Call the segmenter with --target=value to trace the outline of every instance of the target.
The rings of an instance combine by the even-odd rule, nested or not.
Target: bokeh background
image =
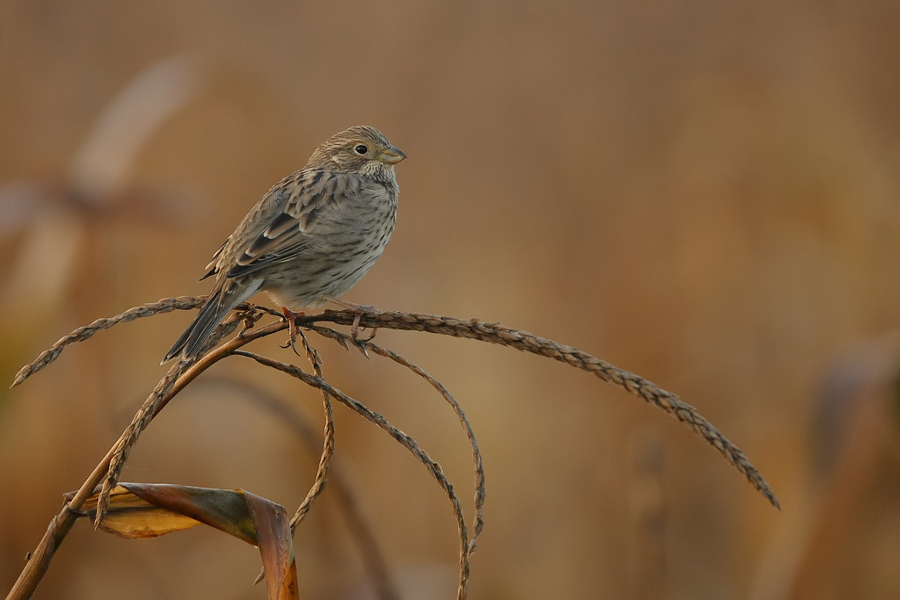
[[[900,598],[900,464],[896,404],[900,297],[900,4],[884,0],[817,2],[535,2],[284,2],[3,0],[0,9],[0,382],[72,328],[158,298],[208,291],[197,279],[211,254],[270,185],[302,165],[318,142],[353,123],[376,124],[410,157],[397,168],[402,191],[398,228],[383,258],[347,299],[380,307],[498,321],[576,346],[681,394],[741,446],[779,494],[784,510],[776,512],[713,449],[662,413],[580,371],[515,351],[425,334],[379,331],[378,341],[409,356],[444,382],[467,410],[484,454],[488,485],[486,524],[472,567],[472,599],[598,598]],[[117,327],[67,351],[52,367],[14,391],[0,390],[0,585],[8,589],[61,503],[61,493],[78,488],[164,371],[157,362],[192,317],[179,312]],[[247,489],[294,509],[313,479],[317,457],[284,421],[258,401],[262,390],[321,428],[320,402],[313,391],[235,360],[195,383],[152,424],[130,459],[123,479]],[[338,407],[338,462],[405,598],[452,598],[455,590],[456,532],[447,499],[426,472],[401,446],[349,411]],[[56,557],[35,598],[263,598],[264,588],[250,586],[260,564],[255,549],[202,527],[152,541],[122,541],[79,523]],[[471,459],[456,419],[424,383],[381,359],[368,360],[321,341],[331,381],[411,433],[445,468],[471,513]],[[296,537],[303,597],[372,599],[372,586],[333,493],[327,490]],[[256,394],[222,379],[252,383]]]

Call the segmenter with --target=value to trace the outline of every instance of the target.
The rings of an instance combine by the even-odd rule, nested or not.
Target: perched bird
[[[395,226],[399,190],[393,166],[407,157],[376,128],[368,126],[354,126],[333,136],[316,148],[305,167],[287,176],[267,192],[259,203],[254,206],[212,258],[204,278],[215,275],[215,284],[196,318],[164,357],[164,363],[180,355],[186,358],[196,356],[213,330],[233,308],[259,291],[266,291],[284,309],[286,317],[294,316],[293,309],[320,305],[346,292],[364,276],[382,253]]]

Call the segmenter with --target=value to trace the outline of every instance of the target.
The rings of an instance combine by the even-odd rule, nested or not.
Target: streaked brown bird
[[[212,258],[204,278],[215,275],[215,284],[196,318],[164,357],[166,362],[180,355],[187,358],[197,355],[213,330],[233,308],[259,291],[266,291],[290,318],[294,309],[321,305],[346,292],[364,276],[382,253],[394,229],[399,195],[394,165],[406,158],[376,127],[354,126],[331,137],[315,150],[304,168],[289,175],[269,190],[258,204],[254,206]]]

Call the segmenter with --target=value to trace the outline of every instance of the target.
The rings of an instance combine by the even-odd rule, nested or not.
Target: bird
[[[188,359],[198,355],[214,329],[232,309],[258,292],[264,291],[282,308],[286,318],[293,324],[294,309],[319,306],[342,295],[359,282],[381,255],[395,227],[399,192],[394,166],[407,157],[380,131],[372,126],[353,126],[332,136],[316,148],[305,166],[276,183],[249,212],[213,256],[202,279],[214,276],[214,284],[198,315],[165,355],[163,364],[177,357]],[[358,305],[337,301],[343,305],[361,309]],[[296,332],[292,325],[292,342]]]

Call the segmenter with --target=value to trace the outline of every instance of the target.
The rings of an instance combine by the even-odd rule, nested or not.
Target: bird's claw
[[[351,325],[350,334],[351,339],[354,343],[370,341],[374,338],[378,328],[373,326],[372,331],[372,335],[365,339],[359,338],[358,334],[360,329],[362,316],[369,314],[376,313],[377,309],[372,305],[361,305],[343,299],[339,299],[331,297],[326,297],[326,299],[353,312],[354,314],[354,319]]]
[[[302,357],[302,356],[296,347],[297,336],[302,334],[299,327],[296,322],[296,318],[303,316],[304,312],[295,312],[286,307],[282,307],[282,312],[289,328],[289,341],[281,347],[287,349],[289,346],[298,357]]]

